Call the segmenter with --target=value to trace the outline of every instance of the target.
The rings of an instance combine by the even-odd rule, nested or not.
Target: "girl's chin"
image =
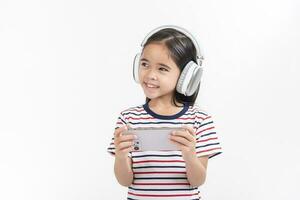
[[[160,94],[156,92],[150,92],[146,90],[144,90],[144,94],[147,98],[152,99],[160,96]]]
[[[147,98],[153,97],[151,98],[158,96],[159,94],[159,92],[157,88],[156,89],[152,89],[146,88],[144,87],[143,89],[145,96],[149,97]]]
[[[144,88],[143,89],[144,94],[147,98],[152,99],[164,96],[168,96],[168,95],[172,96],[172,93],[165,93],[161,91],[154,91],[152,90],[150,91]]]
[[[145,96],[150,99],[152,99],[158,97],[160,95],[151,94],[144,92]]]

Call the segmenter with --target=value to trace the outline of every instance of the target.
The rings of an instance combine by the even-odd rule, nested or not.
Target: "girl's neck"
[[[176,101],[176,106],[174,103],[172,99],[165,100],[151,99],[148,103],[149,107],[156,107],[167,108],[182,107],[184,106],[184,104],[177,102]]]
[[[177,113],[181,111],[183,106],[185,106],[181,103],[176,103],[181,107],[176,106],[171,100],[169,101],[168,101],[151,100],[148,102],[148,106],[152,111],[158,113],[156,114],[167,115],[172,115]]]

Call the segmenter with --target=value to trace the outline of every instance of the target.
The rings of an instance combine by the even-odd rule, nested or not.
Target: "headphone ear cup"
[[[185,95],[185,89],[183,89],[183,82],[185,81],[186,75],[188,71],[188,67],[190,66],[185,66],[182,72],[181,73],[176,86],[176,89],[178,93]]]
[[[203,68],[199,66],[198,65],[193,74],[193,76],[190,81],[187,88],[186,92],[187,96],[190,96],[194,94],[198,88],[199,84],[200,84],[203,71]]]
[[[133,66],[133,77],[136,83],[139,83],[139,69],[140,61],[141,53],[137,53],[134,59]]]
[[[202,72],[202,68],[193,61],[189,61],[191,62],[187,63],[182,72],[178,80],[176,88],[177,92],[178,92],[186,96],[191,96],[196,90],[201,80]]]

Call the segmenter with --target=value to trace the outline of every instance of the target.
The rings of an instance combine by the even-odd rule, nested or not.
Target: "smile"
[[[154,84],[144,83],[146,87],[151,88],[159,88],[159,86],[153,85]]]

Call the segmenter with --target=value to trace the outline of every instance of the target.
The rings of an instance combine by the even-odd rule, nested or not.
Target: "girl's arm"
[[[132,166],[131,168],[132,163],[131,158],[130,158],[128,153],[133,150],[133,143],[134,135],[123,135],[122,132],[123,131],[127,129],[126,125],[122,127],[115,130],[114,136],[115,152],[115,157],[114,170],[115,176],[120,184],[124,186],[130,186],[133,181],[133,175]]]
[[[208,156],[203,156],[198,158],[196,152],[196,135],[192,127],[185,126],[183,127],[187,130],[183,131],[175,131],[171,136],[171,140],[177,144],[181,150],[182,152],[182,156],[185,162],[186,166],[186,171],[187,177],[189,182],[192,187],[197,187],[201,185],[205,182],[206,176],[206,171],[208,159]]]
[[[206,173],[208,158],[208,156],[199,157],[199,158],[195,155],[197,154],[190,154],[186,155],[183,155],[186,165],[186,171],[187,177],[189,182],[192,187],[197,187],[203,184],[204,184],[206,177]]]
[[[115,176],[120,184],[127,187],[131,185],[133,180],[133,172],[131,166],[132,162],[130,157],[126,156],[127,157],[121,156],[117,156],[116,154],[115,158],[114,169]]]

